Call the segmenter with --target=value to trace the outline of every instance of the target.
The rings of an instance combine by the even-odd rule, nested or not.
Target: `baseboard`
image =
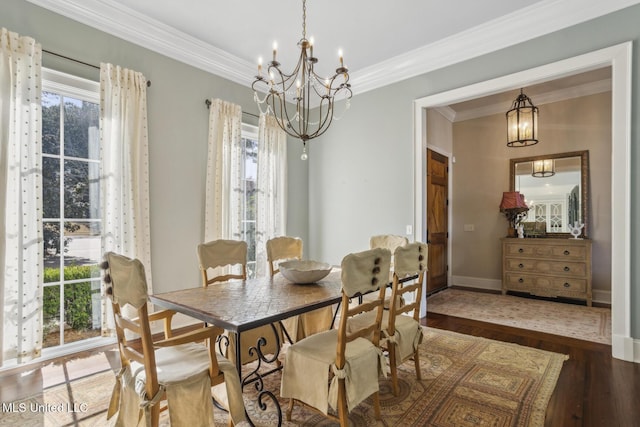
[[[502,281],[498,279],[490,279],[465,276],[452,276],[452,285],[458,287],[478,289],[496,291],[500,292],[502,287]],[[594,303],[596,303],[600,306],[611,306],[611,291],[601,290],[594,289],[592,297]]]
[[[458,287],[475,288],[480,289],[497,291],[501,291],[502,285],[502,280],[480,278],[476,277],[462,276],[452,276],[452,285]]]
[[[640,363],[640,340],[629,337],[617,335],[613,334],[612,337],[612,349],[618,349],[621,351],[613,351],[612,355],[614,358],[637,363]]]

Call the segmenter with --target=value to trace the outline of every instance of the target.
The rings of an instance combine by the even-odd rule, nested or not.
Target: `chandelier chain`
[[[302,29],[302,38],[305,39],[306,39],[306,0],[303,0],[303,10]]]

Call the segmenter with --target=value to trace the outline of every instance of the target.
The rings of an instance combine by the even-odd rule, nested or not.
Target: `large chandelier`
[[[531,100],[521,89],[520,94],[513,103],[512,108],[506,113],[507,123],[507,146],[512,147],[522,147],[534,145],[538,143],[538,108],[534,106]]]
[[[252,85],[255,100],[261,113],[271,114],[275,117],[278,124],[287,134],[302,140],[303,146],[302,161],[307,159],[306,142],[321,135],[328,129],[334,118],[338,119],[334,114],[334,107],[336,99],[345,99],[347,109],[352,94],[349,82],[348,70],[345,66],[341,50],[339,54],[339,66],[332,77],[320,77],[313,69],[318,60],[313,54],[313,37],[309,41],[306,37],[306,0],[303,0],[302,37],[298,43],[301,52],[297,64],[290,74],[283,72],[277,59],[277,44],[273,45],[273,59],[269,63],[266,76],[263,75],[261,57],[258,64],[258,73]],[[262,99],[259,95],[259,91],[267,93]]]

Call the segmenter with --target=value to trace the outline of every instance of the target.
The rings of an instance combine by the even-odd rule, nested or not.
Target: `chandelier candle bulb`
[[[273,63],[276,63],[277,46],[277,42],[275,40],[273,43]]]

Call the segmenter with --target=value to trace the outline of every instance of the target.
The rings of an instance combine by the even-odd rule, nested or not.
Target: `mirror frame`
[[[588,236],[589,212],[588,206],[589,202],[589,150],[570,152],[541,155],[510,159],[510,191],[516,191],[515,187],[516,175],[516,163],[532,162],[537,160],[550,159],[556,159],[572,157],[580,157],[581,161],[581,210],[584,226],[582,230],[581,238],[585,238]],[[558,238],[573,237],[569,232],[547,232],[545,237]]]

